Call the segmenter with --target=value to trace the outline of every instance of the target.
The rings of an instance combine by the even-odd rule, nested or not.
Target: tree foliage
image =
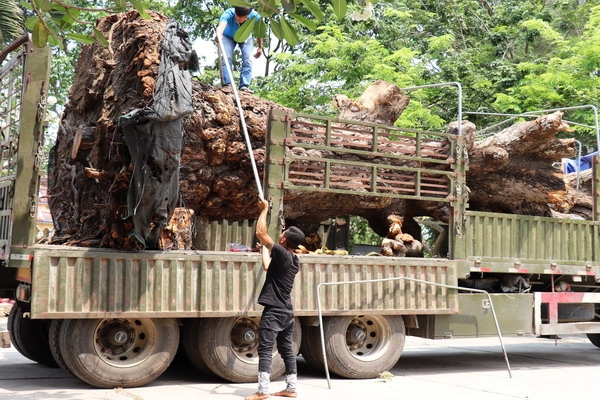
[[[463,88],[463,109],[471,111],[493,111],[499,113],[520,113],[535,110],[586,104],[598,104],[600,14],[598,1],[523,1],[509,0],[494,2],[478,0],[453,0],[442,2],[430,0],[408,0],[372,3],[368,18],[355,18],[362,10],[358,3],[349,4],[346,18],[337,19],[330,2],[322,3],[325,17],[314,33],[297,25],[301,39],[299,45],[287,52],[272,55],[276,65],[274,73],[263,79],[259,88],[260,95],[301,110],[329,113],[335,112],[328,103],[332,95],[339,92],[355,98],[370,81],[381,79],[406,87],[442,82],[460,82]],[[456,90],[449,88],[411,92],[411,104],[398,123],[404,126],[418,125],[433,128],[438,127],[457,117]],[[594,143],[594,132],[588,129],[582,129],[575,133],[584,143]],[[490,122],[475,114],[468,117],[481,127]],[[577,118],[593,125],[593,115],[587,112]]]
[[[16,0],[0,0],[0,47],[3,47],[9,44],[24,33],[23,20],[23,13]]]
[[[485,0],[382,0],[369,2],[364,0],[210,0],[203,2],[180,0],[168,7],[162,2],[113,0],[97,1],[25,0],[21,3],[28,7],[26,25],[39,45],[47,42],[65,47],[65,38],[106,44],[103,38],[94,31],[92,23],[95,18],[131,7],[137,8],[142,14],[148,9],[160,10],[177,19],[196,37],[211,40],[220,14],[225,8],[237,5],[254,7],[262,14],[265,25],[245,26],[239,35],[265,35],[270,74],[259,81],[258,94],[301,111],[335,114],[329,102],[333,94],[342,93],[355,98],[372,80],[381,79],[406,87],[441,82],[460,82],[463,87],[463,106],[464,110],[515,113],[573,105],[598,103],[600,13],[598,0],[533,0],[526,2],[515,0],[496,2]],[[411,91],[411,105],[405,112],[401,124],[439,127],[456,117],[456,105],[448,105],[447,97],[457,98],[455,89]],[[581,132],[583,142],[593,141],[589,131]],[[480,127],[486,123],[478,116],[469,116]]]
[[[57,0],[28,0],[21,3],[27,11],[29,16],[24,24],[32,34],[32,42],[39,47],[43,47],[49,44],[59,46],[63,46],[65,38],[69,38],[87,44],[96,42],[104,46],[108,45],[107,39],[97,30],[93,26],[96,19],[109,14],[123,11],[132,6],[144,17],[148,16],[144,2],[137,0],[90,1],[68,2]],[[88,29],[82,29],[81,26],[88,26]]]

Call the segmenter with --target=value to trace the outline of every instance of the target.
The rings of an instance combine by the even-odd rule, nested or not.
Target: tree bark
[[[96,27],[109,39],[109,47],[85,46],[78,61],[75,80],[61,122],[51,160],[49,203],[57,232],[54,241],[59,243],[127,249],[136,247],[128,235],[133,226],[127,216],[127,194],[132,171],[130,154],[117,121],[120,116],[151,103],[160,57],[159,46],[167,19],[155,13],[146,21],[134,11],[101,19]],[[520,123],[483,141],[475,141],[475,126],[464,120],[463,125],[470,162],[467,181],[470,191],[470,209],[537,215],[550,215],[554,212],[568,213],[575,202],[569,195],[561,173],[551,168],[551,163],[574,154],[573,140],[556,139],[556,133],[569,130],[557,113],[524,123]],[[180,207],[191,210],[199,218],[239,220],[256,218],[258,194],[237,108],[230,87],[219,88],[193,81],[194,112],[184,119],[184,144],[181,156],[180,179]],[[359,215],[367,218],[377,233],[384,237],[388,232],[387,216],[394,214],[404,217],[404,231],[420,241],[421,235],[413,216],[431,216],[440,220],[447,220],[449,210],[441,203],[355,195],[349,196],[318,192],[286,193],[283,213],[290,224],[297,224],[307,233],[315,231],[319,222],[340,215]],[[395,85],[377,80],[357,101],[338,95],[334,100],[339,109],[339,118],[393,125],[410,100]],[[259,175],[263,174],[267,120],[270,110],[285,107],[261,99],[247,92],[240,92],[240,99]],[[406,143],[390,142],[388,146],[406,152]],[[456,133],[457,124],[453,122],[447,130]]]
[[[467,184],[470,190],[469,200],[471,209],[544,216],[551,216],[553,211],[568,213],[573,204],[561,171],[552,167],[553,162],[558,162],[563,158],[573,157],[576,152],[574,139],[557,139],[557,133],[570,132],[569,126],[563,121],[561,111],[548,115],[540,116],[534,120],[517,123],[481,141],[475,141],[468,147],[469,159],[469,172],[467,176]]]

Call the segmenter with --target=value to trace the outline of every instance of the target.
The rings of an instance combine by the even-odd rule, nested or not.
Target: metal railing
[[[278,134],[288,150],[281,161],[285,166],[281,184],[287,189],[385,197],[440,201],[451,201],[455,177],[454,167],[455,163],[456,135],[422,130],[392,127],[377,124],[292,113],[285,115],[285,131]],[[280,114],[273,118],[282,118]]]
[[[499,340],[509,375],[512,379],[512,374],[507,353],[502,340],[501,332],[496,314],[494,308],[491,295],[487,292],[483,290],[476,289],[444,284],[407,277],[395,277],[393,278],[388,278],[368,280],[337,282],[328,282],[320,283],[317,287],[317,304],[321,343],[322,349],[322,353],[328,388],[331,389],[331,383],[327,359],[323,323],[323,319],[320,295],[321,287],[325,286],[342,285],[350,285],[368,283],[404,280],[440,287],[452,289],[461,290],[485,294],[488,298],[491,313],[493,317]]]

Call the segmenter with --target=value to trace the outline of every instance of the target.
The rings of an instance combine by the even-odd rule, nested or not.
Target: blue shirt
[[[226,22],[227,25],[223,33],[226,36],[233,38],[235,34],[241,25],[235,19],[235,8],[229,8],[223,12],[219,20],[221,22]],[[259,14],[256,10],[252,10],[248,16],[248,20],[255,18],[257,23],[261,18]]]

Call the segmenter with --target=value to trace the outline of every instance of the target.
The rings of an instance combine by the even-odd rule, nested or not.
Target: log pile
[[[421,242],[417,240],[410,234],[402,232],[403,217],[396,215],[390,215],[388,218],[389,225],[387,237],[382,241],[380,253],[385,256],[404,257],[423,257],[423,246]]]
[[[75,80],[61,122],[51,161],[49,203],[56,227],[55,243],[127,249],[134,247],[128,236],[132,228],[127,218],[127,191],[131,177],[131,158],[117,120],[122,115],[151,103],[160,57],[159,45],[167,19],[154,12],[149,20],[141,19],[135,11],[101,19],[96,26],[109,40],[109,47],[85,46],[78,60]],[[573,196],[560,171],[551,168],[552,162],[575,155],[573,139],[557,139],[557,133],[569,131],[559,112],[524,123],[520,123],[485,140],[477,141],[474,136],[476,127],[468,121],[462,121],[462,129],[467,138],[470,163],[467,180],[470,191],[470,209],[533,215],[569,214],[575,205],[584,209],[585,200]],[[231,89],[211,86],[195,80],[193,84],[193,99],[195,111],[184,120],[184,139],[180,172],[180,206],[203,219],[226,219],[232,221],[256,218],[258,197],[248,153],[240,127],[240,120]],[[390,233],[389,215],[403,216],[402,230],[417,241],[421,240],[419,227],[412,217],[429,216],[443,221],[448,219],[448,210],[439,202],[420,202],[388,198],[375,198],[357,195],[350,198],[335,193],[303,193],[286,194],[284,209],[287,225],[295,224],[308,233],[314,231],[319,222],[340,215],[358,215],[367,219],[375,231],[385,238]],[[338,106],[340,118],[367,121],[393,125],[408,103],[408,97],[395,85],[378,80],[355,101],[338,95],[333,102]],[[261,177],[264,169],[266,122],[270,109],[285,109],[279,105],[259,98],[247,92],[240,92],[241,101],[255,160]],[[457,132],[457,123],[451,123],[447,132]],[[171,246],[179,248],[179,241],[171,239]],[[390,142],[390,148],[402,145]]]

